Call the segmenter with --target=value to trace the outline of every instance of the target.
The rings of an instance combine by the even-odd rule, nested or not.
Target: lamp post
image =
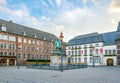
[[[18,42],[18,36],[16,34],[16,55],[17,63],[17,67],[19,70],[19,66],[18,55],[18,51],[19,47]]]
[[[61,32],[59,37],[61,42],[61,47],[60,51],[61,57],[61,72],[63,72],[63,55],[62,46],[62,42],[64,37],[62,33],[63,32]]]

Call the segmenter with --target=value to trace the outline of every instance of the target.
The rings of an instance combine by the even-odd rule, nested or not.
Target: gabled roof
[[[35,36],[39,39],[42,39],[43,41],[44,38],[49,41],[53,40],[56,41],[54,40],[59,40],[58,37],[57,37],[53,34],[39,30],[28,27],[22,25],[7,21],[3,20],[0,19],[0,26],[2,26],[4,24],[6,26],[7,30],[7,32],[14,33],[14,34],[23,35],[23,33],[26,33],[25,37],[26,36],[30,37],[34,38],[36,38],[33,36],[37,35]]]

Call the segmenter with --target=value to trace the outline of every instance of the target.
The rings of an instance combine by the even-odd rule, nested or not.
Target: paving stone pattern
[[[0,67],[0,83],[120,83],[120,68],[119,66],[115,66],[113,67],[97,67],[93,68],[91,67],[78,69],[66,70],[62,72],[54,70],[50,70],[36,69],[29,69],[25,67],[20,67],[20,69],[17,69],[17,67]]]

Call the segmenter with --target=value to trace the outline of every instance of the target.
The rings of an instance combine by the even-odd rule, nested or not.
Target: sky
[[[113,31],[116,31],[118,23],[120,20],[120,0],[0,0],[0,19],[1,19],[9,21],[11,20],[15,23],[19,24],[33,28],[47,32],[54,34],[58,37],[59,37],[60,32],[63,32],[64,37],[64,41],[67,42],[74,37],[80,35],[91,33],[95,32],[102,33]]]

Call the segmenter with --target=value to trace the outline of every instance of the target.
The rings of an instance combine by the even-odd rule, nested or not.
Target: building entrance
[[[0,59],[0,66],[6,66],[7,64],[7,60],[5,59]]]
[[[15,65],[15,60],[14,59],[10,59],[9,64],[9,66],[11,66]]]
[[[113,59],[109,58],[108,60],[107,58],[107,66],[113,66]]]

